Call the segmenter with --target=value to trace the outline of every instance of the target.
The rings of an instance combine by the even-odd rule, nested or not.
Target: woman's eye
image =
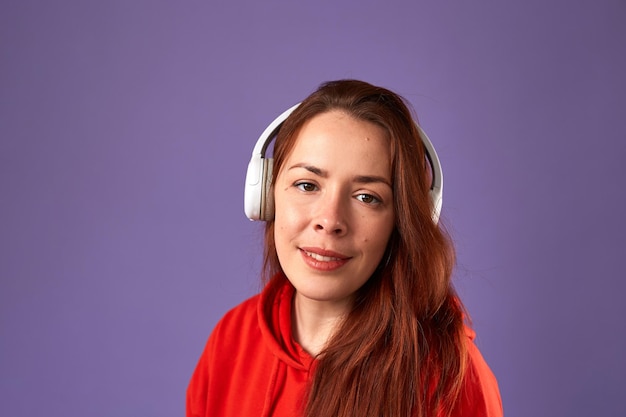
[[[370,194],[360,194],[356,196],[356,199],[364,203],[369,204],[378,204],[382,202],[376,197]]]
[[[301,183],[296,183],[295,186],[302,191],[309,192],[316,191],[317,188],[316,185],[308,182],[299,182]]]

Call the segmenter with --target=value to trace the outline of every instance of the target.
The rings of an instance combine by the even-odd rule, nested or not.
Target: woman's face
[[[274,186],[275,208],[275,244],[281,267],[296,290],[297,296],[312,300],[344,304],[351,301],[354,294],[371,276],[381,260],[394,226],[394,217],[389,144],[383,129],[372,123],[356,119],[340,111],[332,111],[315,116],[304,124],[297,137],[294,147],[281,168]]]

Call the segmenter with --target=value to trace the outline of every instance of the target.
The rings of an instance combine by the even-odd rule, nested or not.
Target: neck
[[[346,301],[339,303],[332,303],[308,299],[296,292],[294,299],[292,313],[292,322],[294,338],[305,351],[314,357],[320,354],[349,310],[350,304]]]

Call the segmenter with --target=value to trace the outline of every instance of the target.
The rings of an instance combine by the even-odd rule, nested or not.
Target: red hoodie
[[[295,417],[303,414],[305,393],[314,369],[315,360],[292,339],[291,312],[294,289],[287,281],[274,279],[261,294],[247,300],[226,314],[213,331],[191,379],[187,392],[187,417]],[[463,391],[453,417],[502,417],[502,406],[496,380],[473,342],[474,332],[468,331],[469,365]]]

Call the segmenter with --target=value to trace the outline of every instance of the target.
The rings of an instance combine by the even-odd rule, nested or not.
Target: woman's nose
[[[314,221],[314,228],[318,231],[336,235],[344,235],[347,231],[347,204],[340,196],[334,195],[323,195],[319,201],[319,206]]]

